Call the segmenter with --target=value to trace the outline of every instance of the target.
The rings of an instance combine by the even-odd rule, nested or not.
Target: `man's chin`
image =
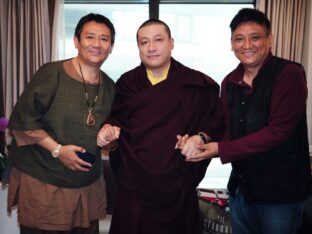
[[[161,67],[161,64],[159,62],[155,61],[149,61],[147,62],[143,62],[143,63],[147,69],[152,69],[150,70],[154,69],[157,69]]]
[[[99,59],[89,60],[89,63],[93,66],[100,66],[105,62],[106,58],[105,59],[101,58],[103,59]]]

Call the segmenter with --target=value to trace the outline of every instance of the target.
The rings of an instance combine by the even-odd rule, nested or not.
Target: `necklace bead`
[[[95,118],[92,112],[95,105],[97,101],[99,92],[100,78],[100,70],[99,73],[97,88],[96,95],[91,106],[90,107],[89,97],[85,81],[81,67],[80,63],[78,61],[78,64],[81,75],[83,82],[85,93],[85,97],[88,109],[88,111],[86,119],[86,124],[89,125],[95,125]]]

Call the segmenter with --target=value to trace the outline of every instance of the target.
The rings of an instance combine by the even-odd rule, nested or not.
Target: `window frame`
[[[255,7],[256,4],[256,0],[197,0],[193,1],[187,0],[64,0],[64,4],[148,4],[149,6],[149,18],[152,19],[159,19],[159,5],[162,4],[251,4]]]

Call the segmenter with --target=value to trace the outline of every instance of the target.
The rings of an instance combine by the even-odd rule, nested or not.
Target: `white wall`
[[[17,211],[18,210],[14,209],[11,216],[8,216],[7,213],[6,209],[7,205],[7,195],[8,189],[7,187],[3,188],[0,181],[0,234],[19,234],[19,227],[17,221]]]

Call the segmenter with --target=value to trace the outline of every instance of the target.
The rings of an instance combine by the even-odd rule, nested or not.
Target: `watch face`
[[[54,150],[53,152],[52,150],[52,156],[56,158],[57,157],[59,156],[59,151],[58,150]]]
[[[55,149],[51,152],[52,156],[56,158],[59,157],[59,153],[61,153],[59,151],[62,146],[60,145],[58,145],[56,149]]]

